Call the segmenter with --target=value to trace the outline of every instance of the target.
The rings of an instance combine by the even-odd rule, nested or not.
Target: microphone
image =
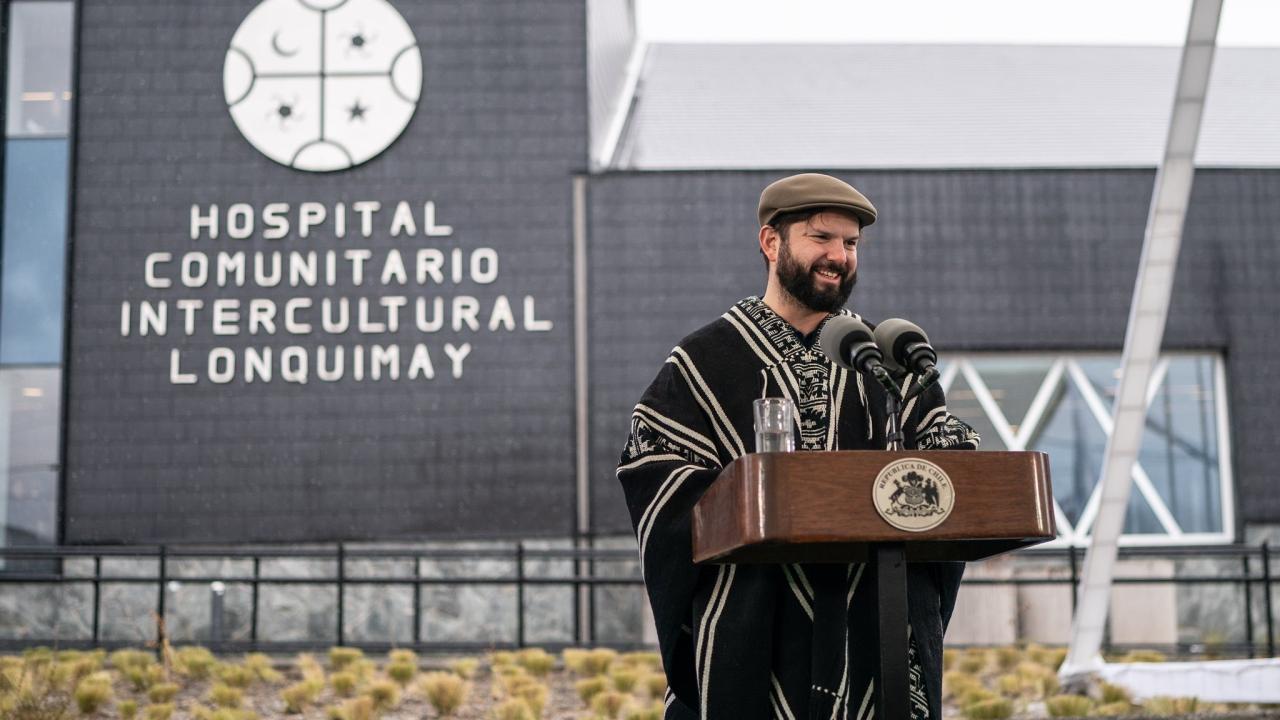
[[[937,354],[931,346],[925,332],[918,326],[904,319],[893,318],[881,322],[874,331],[874,339],[886,359],[885,364],[895,369],[899,369],[916,374],[919,378],[920,391],[937,381],[939,374],[936,368]]]
[[[869,372],[892,393],[898,393],[899,389],[883,365],[884,358],[870,327],[856,318],[846,315],[838,315],[828,320],[821,333],[818,343],[824,354],[837,365],[856,372]]]

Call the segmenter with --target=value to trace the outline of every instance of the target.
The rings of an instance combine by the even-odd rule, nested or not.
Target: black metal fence
[[[281,652],[323,648],[337,643],[377,651],[396,646],[431,652],[526,646],[527,589],[548,586],[572,588],[572,643],[537,643],[544,646],[592,644],[598,599],[593,589],[610,586],[643,587],[634,550],[591,547],[582,542],[578,548],[532,548],[518,541],[508,547],[407,549],[353,548],[341,543],[330,547],[294,549],[142,546],[130,547],[0,547],[0,594],[22,585],[88,586],[91,590],[91,622],[85,637],[5,637],[6,628],[0,627],[0,647],[11,649],[42,645],[65,647],[112,647],[131,643],[102,638],[102,589],[105,584],[152,585],[155,589],[154,613],[161,618],[166,617],[169,582],[209,583],[216,608],[220,594],[215,588],[237,585],[247,586],[250,592],[248,637],[237,641],[222,638],[219,611],[211,611],[211,634],[202,643],[220,651],[264,650]],[[1227,585],[1241,588],[1244,642],[1220,642],[1209,648],[1199,641],[1158,648],[1176,654],[1201,653],[1211,649],[1222,654],[1275,657],[1277,641],[1273,597],[1272,552],[1266,542],[1259,545],[1228,545],[1120,549],[1120,559],[1218,560],[1238,564],[1238,570],[1223,574],[1176,573],[1166,577],[1115,577],[1116,585]],[[506,586],[515,590],[515,638],[506,642],[442,642],[423,638],[423,587],[462,586]],[[311,640],[278,641],[259,637],[260,595],[263,586],[329,586],[336,596],[333,636]],[[412,593],[412,637],[396,643],[362,641],[346,637],[347,591],[354,586],[408,587]],[[1042,577],[966,578],[966,585],[1070,585],[1073,610],[1084,548],[1023,550],[1021,556],[1063,563],[1068,574]],[[423,575],[422,561],[471,561],[496,560],[511,564],[512,573],[455,577]],[[171,562],[202,559],[250,561],[249,574],[171,575]],[[285,559],[333,562],[332,574],[305,577],[262,573],[263,561]],[[359,560],[412,561],[413,571],[407,575],[351,575],[348,564]],[[112,574],[103,572],[104,559],[155,560],[155,573]],[[528,571],[531,562],[558,561],[571,570],[567,573]],[[68,572],[67,562],[91,560],[92,573]],[[1259,621],[1264,629],[1262,641],[1256,640]],[[1261,599],[1261,613],[1255,612],[1255,598]],[[1121,646],[1107,645],[1105,650],[1121,650]],[[594,643],[634,646],[638,643]]]

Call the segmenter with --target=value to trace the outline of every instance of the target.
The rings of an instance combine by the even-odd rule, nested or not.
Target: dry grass
[[[250,720],[416,720],[451,717],[461,720],[570,720],[651,720],[661,718],[666,682],[657,653],[619,653],[609,650],[573,648],[558,656],[536,649],[517,652],[498,651],[486,657],[421,659],[409,650],[396,650],[384,657],[368,657],[354,648],[333,648],[323,663],[306,653],[291,661],[256,654],[238,658],[217,658],[203,648],[185,647],[173,652],[173,675],[167,679],[154,654],[136,649],[105,653],[31,651],[22,657],[0,656],[0,717],[4,720]],[[1158,698],[1137,705],[1122,688],[1101,683],[1090,689],[1089,697],[1058,695],[1056,668],[1062,648],[1032,647],[949,650],[943,690],[950,718],[1117,717],[1134,714],[1211,716],[1216,712],[1252,709],[1209,705],[1190,698]],[[1132,653],[1131,658],[1152,659],[1151,655]]]

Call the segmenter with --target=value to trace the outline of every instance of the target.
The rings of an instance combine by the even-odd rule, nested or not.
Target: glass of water
[[[786,398],[760,398],[753,401],[756,443],[756,452],[791,452],[795,450],[793,427],[795,412],[795,407],[792,401]]]

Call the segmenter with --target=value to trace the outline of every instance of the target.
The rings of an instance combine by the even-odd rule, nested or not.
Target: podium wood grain
[[[696,505],[692,517],[694,562],[730,563],[777,562],[866,562],[869,543],[906,542],[908,561],[955,560],[971,561],[1050,540],[1055,536],[1052,493],[1046,455],[1038,452],[952,451],[845,451],[747,454],[726,467]],[[923,532],[900,531],[882,518],[873,506],[872,487],[877,475],[888,464],[906,458],[921,458],[938,466],[949,475],[956,495],[951,515],[937,527]]]

